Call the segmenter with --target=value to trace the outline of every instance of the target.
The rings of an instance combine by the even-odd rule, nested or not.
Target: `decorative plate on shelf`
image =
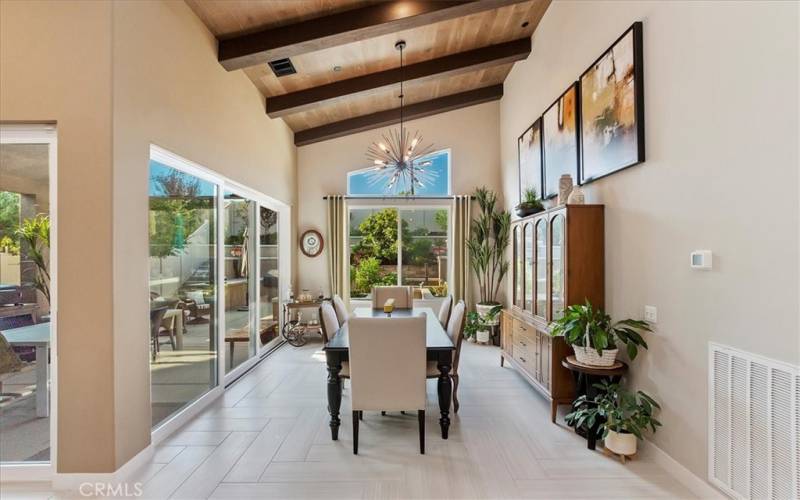
[[[312,258],[317,256],[322,252],[323,246],[323,239],[320,233],[315,230],[308,230],[302,234],[300,241],[300,245],[302,253],[305,255]]]

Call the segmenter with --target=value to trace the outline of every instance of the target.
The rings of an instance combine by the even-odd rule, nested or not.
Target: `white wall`
[[[516,65],[507,80],[501,106],[501,157],[506,206],[510,208],[517,200],[517,136],[634,21],[643,20],[647,162],[586,186],[587,201],[606,204],[606,305],[613,317],[641,317],[645,303],[658,306],[657,332],[647,338],[651,348],[632,364],[633,383],[664,403],[661,419],[665,425],[653,438],[660,447],[701,478],[706,476],[707,343],[715,341],[793,363],[800,363],[798,319],[798,6],[796,2],[554,1],[534,34],[532,56]],[[696,248],[714,251],[714,270],[709,273],[689,270],[689,253]]]
[[[295,149],[291,132],[282,120],[271,120],[265,113],[264,98],[242,71],[227,72],[217,61],[216,40],[185,3],[160,0],[114,1],[113,89],[114,93],[114,311],[116,390],[116,428],[123,430],[116,452],[118,466],[145,446],[150,440],[150,397],[148,345],[145,340],[148,329],[148,168],[150,144],[156,144],[242,184],[292,206],[295,195]]]
[[[476,187],[485,186],[497,192],[501,197],[499,135],[499,104],[495,101],[408,122],[409,130],[420,130],[425,143],[433,143],[437,149],[451,148],[451,169],[453,194],[471,194]],[[298,202],[298,235],[309,229],[316,229],[326,235],[324,195],[347,194],[347,172],[370,166],[365,154],[367,146],[380,137],[382,130],[373,130],[297,148]],[[326,252],[313,259],[305,256],[298,251],[298,281],[294,289],[308,288],[314,294],[321,286],[327,294],[329,290]]]

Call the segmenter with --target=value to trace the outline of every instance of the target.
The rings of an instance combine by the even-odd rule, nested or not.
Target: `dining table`
[[[26,347],[35,347],[36,373],[36,417],[49,417],[49,396],[48,391],[49,365],[48,352],[51,340],[50,323],[40,323],[27,326],[4,330],[1,334],[11,346]]]
[[[375,309],[367,307],[360,307],[354,309],[353,316],[370,318],[385,317],[397,318],[426,315],[426,338],[427,360],[436,362],[439,373],[437,384],[438,400],[440,411],[440,425],[442,438],[447,440],[450,423],[449,415],[452,395],[452,382],[450,376],[455,345],[440,323],[437,316],[431,308],[394,309],[392,313],[386,313],[382,309]],[[339,417],[342,397],[342,383],[340,375],[343,362],[349,361],[349,344],[348,323],[344,323],[336,332],[324,347],[328,372],[327,383],[328,408],[330,415],[331,440],[338,440],[338,432],[341,422]]]

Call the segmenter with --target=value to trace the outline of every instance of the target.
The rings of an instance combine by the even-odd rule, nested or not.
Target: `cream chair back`
[[[342,298],[334,293],[332,300],[335,311],[336,316],[338,319],[338,323],[340,327],[346,323],[350,316],[349,311]]]
[[[463,333],[465,324],[466,310],[466,306],[463,300],[460,300],[454,307],[449,319],[446,332],[452,340],[455,347],[453,354],[453,360],[452,373],[457,374],[461,346],[463,339]]]
[[[397,309],[409,309],[413,307],[413,303],[411,287],[407,286],[374,286],[372,289],[372,305],[373,309],[383,308],[386,301],[391,298],[395,299],[394,306]]]
[[[348,321],[349,343],[349,363],[351,382],[351,397],[353,411],[372,410],[393,411],[424,410],[426,406],[426,316],[399,318],[367,318],[353,317]]]
[[[440,308],[438,315],[438,319],[441,325],[446,328],[447,326],[452,307],[453,297],[452,295],[448,295],[443,301]]]
[[[329,341],[338,330],[340,327],[336,312],[333,305],[328,302],[323,302],[320,308],[320,323],[322,327],[323,335],[325,342]]]

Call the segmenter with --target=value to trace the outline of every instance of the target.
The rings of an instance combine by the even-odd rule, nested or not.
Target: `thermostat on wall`
[[[694,269],[699,269],[710,270],[712,267],[712,252],[709,250],[697,250],[690,253],[690,267]]]

